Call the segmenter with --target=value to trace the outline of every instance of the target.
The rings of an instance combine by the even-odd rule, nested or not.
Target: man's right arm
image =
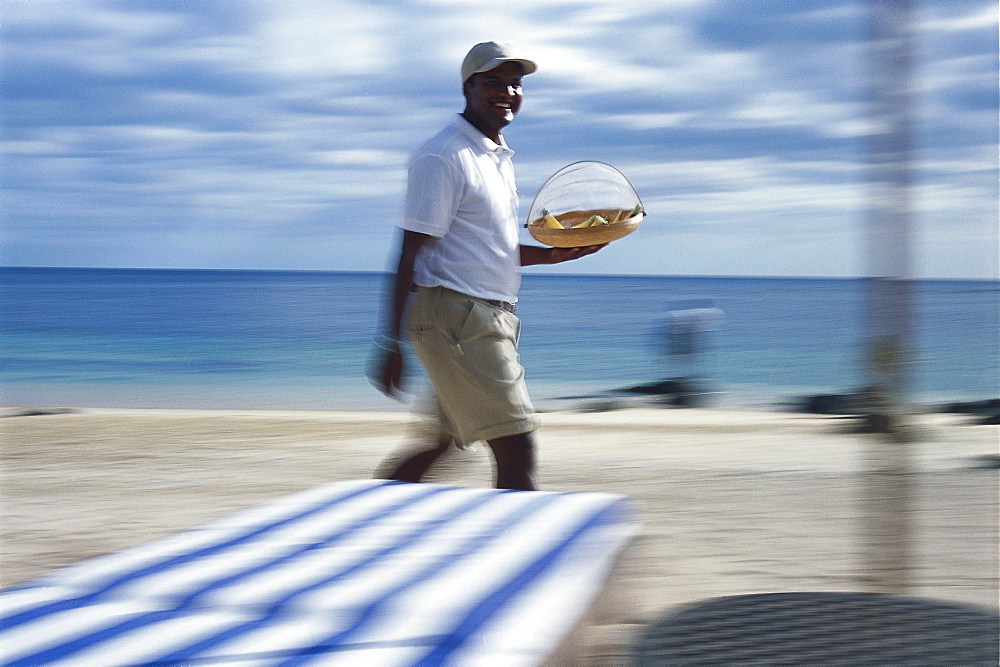
[[[401,239],[399,257],[385,313],[383,329],[385,354],[380,376],[380,390],[391,397],[396,391],[402,391],[403,359],[399,342],[402,336],[402,322],[406,304],[413,281],[415,259],[421,248],[434,237],[404,229]]]

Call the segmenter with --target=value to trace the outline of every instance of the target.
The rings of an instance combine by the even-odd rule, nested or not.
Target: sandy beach
[[[998,456],[1000,426],[979,425],[971,417],[942,414],[914,415],[914,443],[890,446],[881,437],[858,434],[852,420],[790,413],[640,408],[603,412],[557,412],[542,414],[539,479],[546,490],[612,492],[633,498],[641,512],[643,529],[620,563],[614,584],[625,603],[622,614],[589,634],[593,654],[613,663],[645,623],[683,605],[723,595],[793,591],[891,591],[996,610],[998,606]],[[421,425],[407,412],[306,412],[84,409],[27,411],[7,408],[0,422],[2,445],[2,563],[0,585],[7,587],[90,557],[147,542],[263,502],[327,482],[371,477],[382,459],[419,435]],[[436,470],[432,481],[458,485],[490,485],[492,472],[486,451],[456,452]],[[906,479],[904,502],[892,488],[891,479]],[[886,462],[895,457],[909,465],[903,473]]]

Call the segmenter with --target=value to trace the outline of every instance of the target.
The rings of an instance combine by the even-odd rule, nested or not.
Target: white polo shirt
[[[453,122],[423,145],[412,157],[409,165],[407,190],[401,228],[435,237],[422,248],[415,261],[414,284],[429,287],[442,286],[473,297],[515,302],[521,279],[517,215],[518,197],[511,158],[513,151],[507,147],[502,137],[499,146],[458,114]]]

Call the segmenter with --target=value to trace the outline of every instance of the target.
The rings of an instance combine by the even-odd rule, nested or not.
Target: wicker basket
[[[638,195],[626,177],[614,167],[603,162],[585,161],[571,164],[559,170],[544,183],[532,202],[526,226],[534,239],[547,245],[565,248],[604,244],[621,238],[634,231],[645,216],[644,212],[621,221],[642,203]],[[572,229],[573,226],[583,222],[596,213],[612,224]],[[541,226],[546,213],[553,215],[564,228],[560,229]]]
[[[607,220],[612,220],[619,215],[626,215],[630,212],[619,209],[591,209],[583,211],[572,211],[558,216],[559,221],[569,228],[561,229],[553,229],[540,226],[541,218],[528,223],[528,231],[535,240],[548,245],[565,248],[604,244],[618,239],[636,230],[645,214],[640,214],[624,221],[606,225],[573,229],[572,225],[585,221],[593,215],[600,215]]]

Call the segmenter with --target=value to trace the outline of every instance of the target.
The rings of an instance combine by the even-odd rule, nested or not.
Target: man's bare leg
[[[384,478],[398,481],[409,482],[419,482],[438,458],[444,454],[453,443],[453,438],[449,435],[441,434],[436,445],[409,455],[391,472]]]
[[[535,471],[535,446],[533,432],[519,434],[494,439],[487,441],[495,457],[497,474],[496,481],[496,488],[522,490],[536,490]]]

